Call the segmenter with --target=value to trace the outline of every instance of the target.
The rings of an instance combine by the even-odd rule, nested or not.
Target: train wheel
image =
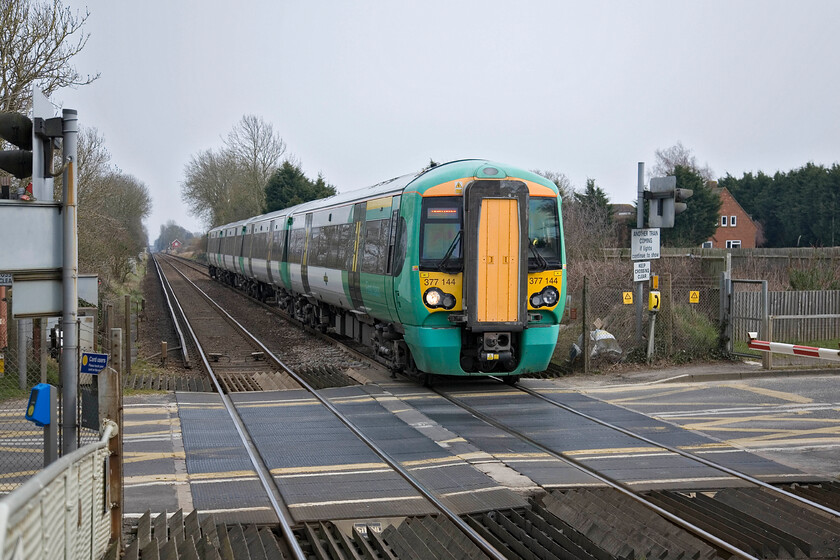
[[[513,375],[515,376],[505,376],[503,377],[504,383],[508,384],[508,385],[512,386],[519,382],[521,376],[517,375]]]

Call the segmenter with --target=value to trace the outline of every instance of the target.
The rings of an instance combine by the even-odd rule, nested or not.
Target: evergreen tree
[[[582,193],[574,193],[575,200],[580,203],[585,211],[594,212],[604,216],[607,224],[612,223],[612,212],[609,200],[605,192],[601,188],[597,186],[594,179],[587,178],[586,185]]]
[[[315,183],[308,179],[299,165],[286,161],[270,178],[265,188],[265,195],[266,203],[265,212],[271,212],[313,200],[330,196],[336,193],[335,187],[328,185],[320,173]]]
[[[728,175],[721,180],[720,185],[728,189],[752,218],[761,224],[767,247],[828,246],[840,246],[840,222],[837,218],[837,213],[840,208],[840,166],[834,164],[829,168],[808,162],[804,167],[787,172],[778,172],[773,175],[745,173],[741,179]]]

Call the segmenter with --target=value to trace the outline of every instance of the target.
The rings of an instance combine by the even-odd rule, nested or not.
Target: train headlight
[[[535,308],[544,307],[552,307],[557,304],[559,297],[559,292],[554,286],[547,286],[540,292],[532,294],[529,299],[531,306]]]
[[[443,299],[443,293],[439,289],[435,288],[431,288],[425,292],[424,297],[424,301],[427,306],[431,308],[435,308],[440,306]]]
[[[559,299],[559,293],[555,287],[551,286],[547,286],[543,291],[543,302],[546,307],[551,307],[555,305]]]
[[[456,299],[454,295],[442,292],[439,288],[430,288],[424,293],[423,298],[425,305],[430,308],[437,308],[441,307],[447,310],[453,309],[456,304]]]

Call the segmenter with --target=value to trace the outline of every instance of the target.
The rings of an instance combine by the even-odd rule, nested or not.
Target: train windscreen
[[[420,236],[420,269],[434,269],[445,268],[449,270],[460,270],[462,266],[462,256],[460,234],[462,227],[462,197],[436,197],[423,200]]]
[[[529,269],[561,268],[562,264],[561,242],[557,199],[550,197],[531,197],[530,204],[529,242],[531,246],[529,253]]]

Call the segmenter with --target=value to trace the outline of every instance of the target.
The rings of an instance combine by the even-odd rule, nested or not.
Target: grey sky
[[[309,176],[323,175],[342,192],[422,168],[428,162],[479,156],[520,166],[564,172],[578,189],[591,176],[617,204],[634,200],[637,161],[653,162],[654,151],[680,141],[719,176],[761,170],[769,173],[799,167],[810,161],[828,165],[840,161],[840,37],[840,1],[575,2],[447,1],[277,1],[149,0],[141,2],[68,0],[71,7],[90,10],[88,47],[75,61],[80,72],[103,74],[92,86],[59,92],[53,100],[78,110],[81,122],[102,132],[116,165],[147,184],[155,205],[147,224],[152,242],[167,219],[195,231],[202,228],[179,198],[184,167],[193,153],[221,146],[221,139],[244,114],[257,114],[274,125]]]

